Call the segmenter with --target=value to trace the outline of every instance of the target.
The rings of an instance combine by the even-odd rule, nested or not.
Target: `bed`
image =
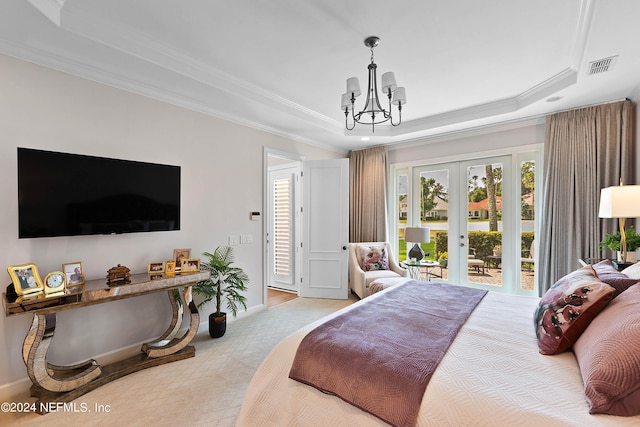
[[[516,425],[523,426],[565,426],[569,425],[594,426],[640,426],[640,416],[592,415],[585,394],[581,371],[574,352],[568,351],[551,356],[540,354],[534,327],[534,312],[539,304],[540,298],[509,295],[489,291],[480,302],[459,331],[431,378],[421,403],[417,421],[418,426]],[[308,333],[325,321],[385,296],[393,287],[377,293],[304,328],[291,335],[276,346],[258,369],[248,387],[236,426],[365,426],[388,425],[380,419],[332,395],[323,393],[312,387],[289,378],[289,373],[299,344]],[[635,295],[631,302],[640,301],[640,284],[633,288]],[[430,286],[430,282],[424,282],[423,286]]]

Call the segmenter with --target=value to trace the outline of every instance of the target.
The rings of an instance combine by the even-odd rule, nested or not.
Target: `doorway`
[[[300,254],[299,247],[301,227],[300,210],[300,172],[303,159],[297,155],[275,150],[265,149],[265,230],[266,234],[265,267],[265,275],[266,283],[263,299],[267,307],[297,297],[299,293],[300,271]]]

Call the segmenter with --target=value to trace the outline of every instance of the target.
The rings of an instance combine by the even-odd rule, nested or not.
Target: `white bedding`
[[[533,324],[533,315],[538,299],[489,292],[464,325],[431,379],[424,396],[418,420],[418,426],[489,426],[493,425],[542,426],[640,426],[640,416],[622,417],[589,414],[589,407],[584,397],[581,375],[572,351],[550,357],[539,354]],[[288,378],[289,371],[298,345],[306,333],[323,321],[352,308],[354,304],[298,331],[279,343],[258,369],[248,388],[236,426],[364,426],[387,425],[383,421],[335,397]],[[387,289],[357,303],[364,304],[369,298],[377,298],[386,293]]]

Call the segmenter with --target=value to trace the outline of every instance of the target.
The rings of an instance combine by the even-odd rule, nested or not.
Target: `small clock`
[[[64,291],[66,282],[66,278],[64,273],[60,271],[55,271],[48,274],[45,278],[44,282],[45,294],[60,293]]]

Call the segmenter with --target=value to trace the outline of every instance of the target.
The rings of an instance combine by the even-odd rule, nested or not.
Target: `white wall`
[[[247,295],[249,308],[262,305],[263,284],[262,223],[249,220],[249,212],[263,210],[263,148],[268,147],[301,155],[311,160],[345,156],[150,99],[8,57],[0,55],[0,256],[0,266],[35,262],[42,277],[69,261],[82,261],[88,280],[104,278],[108,269],[120,263],[129,267],[135,273],[145,272],[149,261],[171,259],[173,248],[191,248],[194,258],[227,242],[229,234],[253,234],[253,243],[235,246],[236,264],[246,270],[251,281]],[[182,214],[180,231],[104,236],[86,236],[31,239],[17,239],[17,169],[16,155],[18,146],[23,147],[176,165],[182,168]],[[65,364],[86,359],[156,337],[166,329],[170,319],[167,295],[162,293],[63,312],[59,314],[55,338],[49,352],[51,363]],[[0,393],[9,384],[26,378],[26,370],[21,358],[22,343],[32,318],[29,314],[9,317],[0,314]],[[11,281],[7,273],[0,273],[3,292]],[[209,305],[200,312],[204,321],[213,308]]]
[[[544,123],[529,123],[521,126],[504,129],[500,127],[446,137],[428,140],[419,140],[409,144],[389,148],[389,164],[400,164],[421,161],[433,162],[443,159],[477,158],[493,151],[507,150],[511,147],[544,143]]]

